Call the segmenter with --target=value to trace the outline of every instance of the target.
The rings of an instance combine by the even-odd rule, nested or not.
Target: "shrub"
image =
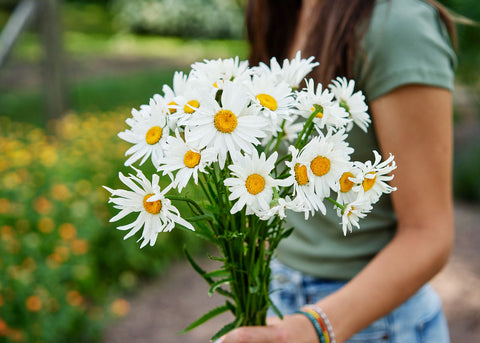
[[[169,259],[179,254],[180,248],[185,242],[183,234],[174,230],[173,235],[160,236],[154,248],[147,247],[140,251],[134,240],[122,241],[123,234],[107,223],[115,211],[107,206],[108,193],[100,185],[118,186],[117,170],[124,160],[123,155],[128,147],[114,134],[124,128],[125,111],[120,115],[116,112],[90,114],[80,117],[71,113],[54,125],[56,136],[49,136],[41,129],[0,117],[0,341],[49,342],[91,342],[99,339],[102,326],[109,317],[125,315],[128,310],[128,302],[112,296],[120,291],[134,290],[140,278],[158,273]]]
[[[241,38],[243,31],[243,10],[235,0],[142,0],[135,1],[124,0],[115,0],[112,7],[116,24],[123,30],[145,33],[151,33],[172,36],[203,38]]]

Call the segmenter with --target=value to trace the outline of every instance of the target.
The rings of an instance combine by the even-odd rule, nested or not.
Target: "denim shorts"
[[[370,326],[351,337],[347,342],[352,343],[356,342],[373,343],[450,343],[447,322],[443,312],[440,298],[434,289],[427,284],[404,303],[386,316],[374,322]],[[270,287],[271,299],[283,315],[292,314],[305,305],[314,303],[342,287],[347,282],[322,279],[309,276],[288,267],[275,260],[271,262],[272,280]],[[268,316],[276,315],[273,311],[269,310]]]

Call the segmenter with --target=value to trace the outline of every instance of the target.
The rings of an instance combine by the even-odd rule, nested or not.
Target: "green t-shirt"
[[[446,29],[435,8],[420,0],[379,0],[376,4],[367,30],[361,44],[361,49],[355,65],[356,90],[362,90],[369,102],[400,86],[408,84],[420,84],[440,87],[452,90],[456,60]],[[277,257],[282,263],[310,275],[332,279],[350,279],[360,271],[392,238],[395,232],[396,222],[389,195],[383,195],[380,201],[374,205],[373,211],[364,219],[360,221],[360,228],[344,236],[340,224],[341,220],[334,209],[327,204],[327,215],[318,214],[306,221],[302,213],[288,212],[287,223],[295,228],[293,234],[279,244]],[[356,149],[351,160],[363,161],[374,159],[372,151],[379,149],[372,125],[366,134],[357,127],[350,132],[349,139],[350,145]]]

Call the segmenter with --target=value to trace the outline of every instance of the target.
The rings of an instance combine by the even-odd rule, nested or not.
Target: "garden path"
[[[111,324],[105,332],[104,343],[136,342],[149,343],[207,343],[211,335],[231,318],[227,314],[220,316],[184,335],[177,335],[184,327],[207,311],[222,303],[222,299],[214,295],[211,299],[207,295],[208,286],[185,262],[176,262],[166,274],[142,288],[130,300],[130,313],[121,320]],[[452,342],[471,343],[480,343],[480,206],[457,203],[455,209],[457,235],[452,257],[444,270],[432,282],[444,301],[444,306],[450,326]],[[203,261],[205,269],[209,269],[209,261]]]

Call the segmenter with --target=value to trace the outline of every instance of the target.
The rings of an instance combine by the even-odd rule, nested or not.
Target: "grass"
[[[143,103],[147,103],[149,98],[156,92],[159,92],[162,84],[171,82],[173,70],[169,69],[160,69],[141,72],[129,75],[121,75],[105,77],[101,77],[76,83],[71,86],[69,93],[70,107],[77,113],[82,113],[94,111],[107,111],[119,107],[137,107]],[[43,128],[46,124],[45,116],[43,114],[43,107],[42,94],[40,90],[18,90],[3,94],[0,98],[0,115],[8,117],[13,120],[23,122],[27,122]]]
[[[68,59],[87,64],[90,59],[103,58],[138,59],[140,71],[126,74],[121,71],[116,75],[102,76],[101,69],[96,77],[85,80],[71,82],[69,88],[69,107],[78,114],[96,110],[105,111],[120,107],[136,107],[148,101],[149,97],[161,90],[162,84],[171,82],[174,70],[184,69],[193,62],[205,59],[222,58],[236,56],[246,59],[246,41],[204,40],[193,39],[189,40],[172,37],[144,36],[116,32],[111,16],[106,7],[98,4],[64,3],[62,7],[62,17],[64,28],[64,48]],[[5,116],[17,121],[26,122],[42,127],[46,126],[42,89],[41,88],[17,89],[8,88],[0,93],[0,116]],[[43,52],[40,39],[34,31],[29,31],[22,34],[12,53],[11,59],[19,63],[40,64]],[[142,69],[142,59],[160,59],[165,62],[165,67],[149,70]],[[4,25],[8,17],[8,11],[0,9],[0,25]]]

